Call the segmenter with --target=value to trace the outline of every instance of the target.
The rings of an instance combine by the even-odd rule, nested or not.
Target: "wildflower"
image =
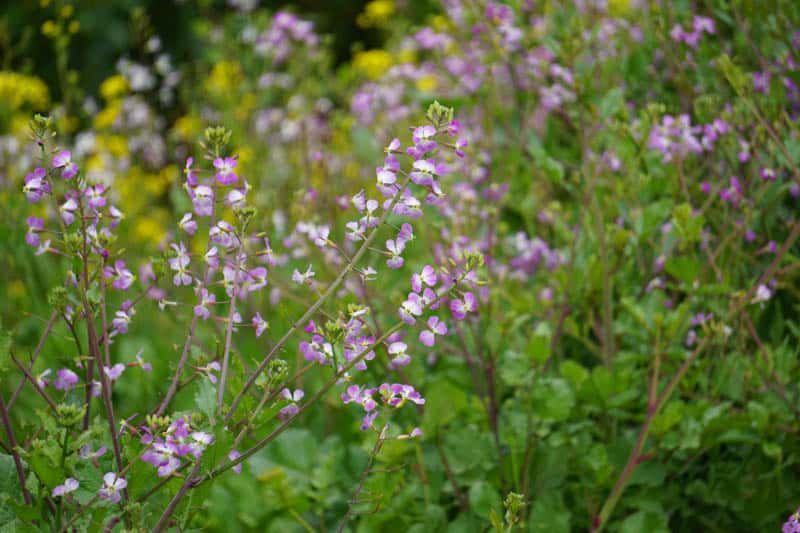
[[[72,224],[75,220],[75,213],[79,206],[77,200],[77,192],[71,191],[67,193],[65,202],[59,206],[59,214],[66,225]]]
[[[102,209],[106,204],[106,199],[104,195],[106,191],[106,187],[102,184],[96,184],[96,185],[87,187],[84,191],[84,196],[87,198],[89,207],[95,210]]]
[[[214,209],[214,192],[212,188],[206,185],[199,185],[190,191],[195,214],[199,216],[211,216]]]
[[[434,184],[434,176],[440,174],[433,160],[421,159],[413,162],[411,174],[409,174],[411,181],[418,185],[425,186],[429,186]]]
[[[213,165],[217,170],[215,177],[218,183],[222,185],[229,185],[233,184],[237,181],[238,177],[232,170],[238,165],[236,159],[231,157],[226,157],[224,158],[217,158],[213,160]]]
[[[194,306],[194,315],[203,319],[206,320],[210,317],[210,313],[209,306],[216,304],[216,298],[215,294],[209,292],[205,287],[200,290],[200,303]]]
[[[776,177],[775,171],[771,168],[763,168],[759,170],[759,174],[763,181],[767,182],[768,181],[775,181]]]
[[[228,458],[230,461],[234,461],[239,458],[241,454],[237,451],[233,450],[228,454]],[[242,464],[240,463],[238,464],[232,468],[233,472],[238,475],[241,474],[242,470]]]
[[[353,402],[359,404],[368,413],[374,410],[378,406],[373,397],[376,389],[364,388],[357,385],[351,385],[342,393],[341,398],[344,404],[347,404]]]
[[[112,383],[118,380],[121,376],[125,369],[125,365],[121,363],[118,363],[110,367],[105,366],[104,369],[106,375]]]
[[[144,371],[152,371],[152,365],[148,362],[144,361],[141,356],[141,352],[144,350],[140,349],[136,356],[137,365]]]
[[[433,267],[427,264],[420,273],[413,273],[411,280],[411,285],[414,292],[418,293],[422,290],[423,284],[432,287],[435,285],[437,279],[435,271]]]
[[[413,326],[416,322],[415,316],[421,316],[423,309],[423,303],[419,295],[413,292],[409,293],[408,297],[401,305],[399,312],[401,319],[406,323]]]
[[[759,284],[755,294],[751,301],[752,304],[761,303],[769,300],[772,296],[772,292],[767,286],[763,284]]]
[[[450,309],[454,317],[458,320],[463,320],[469,312],[475,311],[477,307],[475,296],[470,292],[468,292],[463,295],[463,299],[455,299],[450,302]]]
[[[405,241],[398,238],[397,240],[390,239],[386,241],[386,247],[388,251],[389,258],[386,263],[389,268],[397,269],[402,267],[404,263],[404,258],[400,255],[403,253],[405,246]]]
[[[196,221],[193,220],[193,215],[191,212],[184,214],[181,220],[178,225],[181,229],[191,236],[193,236],[196,232],[198,227]]]
[[[53,159],[52,164],[53,168],[60,168],[62,178],[66,179],[70,179],[77,175],[78,171],[78,167],[71,159],[71,153],[69,150],[65,150],[58,153]]]
[[[79,486],[79,482],[75,479],[70,477],[65,479],[64,483],[55,487],[52,492],[52,497],[56,497],[63,496],[69,493],[75,491]]]
[[[116,312],[115,316],[112,320],[112,330],[110,335],[111,337],[128,332],[128,328],[135,312],[133,308],[131,300],[126,300],[121,304],[121,309]]]
[[[25,175],[24,182],[23,191],[29,202],[34,203],[38,202],[44,194],[50,192],[50,187],[46,179],[46,170],[40,167],[35,169],[32,173]]]
[[[119,492],[127,487],[127,481],[113,472],[108,472],[103,477],[103,487],[98,491],[98,495],[103,499],[106,499],[113,503],[120,502],[121,496]]]
[[[36,377],[36,382],[38,387],[42,388],[48,385],[50,381],[46,378],[53,372],[50,368],[46,369]]]
[[[365,233],[366,229],[360,222],[351,221],[346,224],[347,231],[346,234],[346,238],[351,241],[356,242],[366,239]]]
[[[398,383],[392,384],[384,383],[379,387],[378,391],[385,403],[392,407],[397,408],[401,407],[407,400],[418,405],[425,405],[425,400],[411,385],[399,384]]]
[[[437,132],[435,127],[431,125],[424,125],[414,129],[412,135],[412,140],[415,146],[420,153],[425,153],[433,150],[438,146],[434,138]]]
[[[279,419],[285,421],[294,416],[300,411],[297,403],[301,401],[304,396],[304,391],[301,389],[296,389],[293,393],[289,388],[284,388],[280,393],[282,397],[290,403],[281,409],[278,414]]]
[[[114,267],[106,266],[103,271],[103,277],[106,279],[113,279],[112,286],[117,289],[127,291],[133,283],[135,279],[134,275],[125,267],[125,262],[121,260],[118,260],[114,263]]]
[[[447,325],[436,316],[430,316],[427,322],[428,329],[421,332],[419,338],[423,345],[430,347],[434,346],[435,342],[435,335],[444,335],[448,333]]]
[[[310,284],[315,274],[310,264],[307,269],[304,273],[300,273],[297,269],[294,270],[292,276],[292,281],[299,284]]]
[[[189,285],[192,283],[193,279],[187,268],[190,262],[190,259],[185,246],[182,242],[177,244],[173,243],[170,247],[176,252],[176,257],[170,258],[168,262],[171,269],[176,272],[173,278],[173,282],[176,286]]]
[[[262,318],[258,311],[252,319],[252,324],[255,330],[256,337],[260,337],[263,333],[268,327],[268,323]]]
[[[782,528],[782,533],[800,533],[800,508],[795,513],[789,516],[787,520],[784,524]]]
[[[412,358],[406,353],[407,345],[400,341],[391,343],[387,351],[392,358],[391,360],[392,366],[405,366],[409,364]]]
[[[40,218],[33,216],[27,218],[28,229],[26,233],[25,240],[27,244],[33,247],[37,247],[40,243],[39,233],[43,231],[44,225],[44,221]]]
[[[218,372],[222,369],[220,365],[217,361],[213,361],[205,366],[201,367],[197,367],[197,370],[204,374],[209,380],[213,384],[217,384],[217,376],[212,372]]]
[[[71,390],[76,385],[78,381],[78,377],[75,373],[68,369],[64,368],[58,370],[56,379],[54,382],[54,387],[57,389],[67,391]]]

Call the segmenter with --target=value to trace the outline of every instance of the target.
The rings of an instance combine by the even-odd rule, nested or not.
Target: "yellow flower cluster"
[[[354,57],[352,62],[354,69],[372,79],[377,79],[387,71],[392,65],[393,60],[391,54],[381,49],[366,50],[368,51],[357,52]]]
[[[389,21],[390,17],[395,13],[395,6],[393,0],[373,0],[366,5],[364,12],[358,15],[356,22],[361,28],[378,27],[385,26]]]
[[[221,61],[215,64],[204,84],[206,90],[216,96],[223,96],[231,94],[231,91],[237,87],[241,82],[243,78],[241,67],[238,62],[232,61]]]
[[[34,76],[30,76],[11,71],[0,71],[0,105],[10,105],[11,110],[17,110],[27,105],[36,110],[46,110],[50,101],[48,88],[42,80]]]

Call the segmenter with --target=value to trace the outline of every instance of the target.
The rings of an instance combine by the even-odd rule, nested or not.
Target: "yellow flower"
[[[363,13],[359,14],[356,21],[359,26],[363,28],[383,26],[387,23],[396,10],[392,0],[373,0],[366,5]]]
[[[12,110],[18,110],[27,104],[37,110],[45,110],[49,104],[49,92],[47,87],[42,80],[34,76],[30,76],[10,71],[0,71],[0,105],[9,104]]]
[[[71,17],[74,12],[74,6],[67,4],[68,5],[64,5],[60,11],[60,16],[65,19]]]
[[[93,120],[95,128],[100,129],[109,129],[122,111],[122,103],[118,100],[113,100],[108,103],[106,107],[96,114]]]
[[[72,20],[74,21],[71,21],[68,27],[68,29],[69,33],[73,34],[77,33],[80,29],[80,22],[76,20]]]
[[[241,83],[243,77],[241,67],[236,61],[221,61],[215,64],[204,85],[207,91],[218,96],[223,96],[227,95]]]
[[[432,92],[436,89],[438,85],[437,79],[434,75],[430,74],[422,77],[416,80],[416,86],[419,91],[424,92]]]
[[[353,67],[358,71],[364,74],[371,79],[377,79],[392,66],[392,57],[388,52],[378,49],[365,51],[356,53],[353,60]]]
[[[41,31],[43,35],[51,38],[57,36],[59,32],[59,28],[57,24],[52,20],[46,20],[42,25]]]
[[[105,100],[109,101],[125,94],[128,90],[128,84],[126,78],[118,73],[106,79],[100,84],[100,94]]]
[[[203,124],[196,116],[189,114],[191,115],[185,115],[180,117],[176,120],[173,128],[176,135],[183,141],[189,141],[200,134]]]

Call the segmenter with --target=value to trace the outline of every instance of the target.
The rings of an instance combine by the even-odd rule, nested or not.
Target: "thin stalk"
[[[32,368],[43,348],[45,342],[51,332],[58,317],[58,311],[54,310],[47,322],[31,358],[30,368]],[[28,374],[26,374],[18,385],[9,399],[7,407],[10,410],[25,384]]]
[[[26,487],[26,482],[22,462],[18,452],[15,437],[6,405],[1,393],[0,396],[0,415],[10,447],[18,478],[23,495],[24,500],[26,505],[31,505],[32,501],[30,494]]]
[[[182,486],[172,499],[162,514],[153,530],[153,533],[160,533],[168,524],[172,514],[175,510],[180,501],[186,493],[191,487],[193,478],[199,469],[201,464],[200,460],[197,460],[192,470],[186,477]]]

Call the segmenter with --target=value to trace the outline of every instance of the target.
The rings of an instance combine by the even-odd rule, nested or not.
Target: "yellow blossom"
[[[109,129],[122,111],[122,103],[118,100],[114,100],[106,104],[108,105],[95,115],[93,122],[96,129]]]
[[[392,66],[392,57],[388,52],[378,49],[365,51],[356,53],[353,59],[353,67],[358,71],[364,74],[371,79],[377,79]]]
[[[437,88],[438,84],[436,76],[432,74],[427,75],[423,76],[416,80],[416,86],[419,91],[426,92],[433,92]]]
[[[199,135],[203,128],[203,125],[199,118],[191,114],[189,115],[184,115],[178,118],[175,122],[173,130],[180,140],[187,141],[192,140]]]
[[[241,68],[238,62],[232,61],[221,61],[215,64],[204,84],[206,90],[215,95],[220,96],[229,95],[232,90],[238,87],[242,80],[243,76]]]
[[[125,94],[128,90],[128,84],[126,79],[123,75],[117,74],[105,79],[100,86],[100,93],[103,98],[109,101]]]
[[[45,83],[40,79],[34,76],[30,76],[11,71],[0,71],[0,105],[10,105],[10,109],[17,110],[28,104],[35,109],[40,110],[46,109],[49,104],[49,92]]]
[[[385,26],[395,11],[394,1],[390,0],[373,0],[366,5],[364,11],[358,15],[356,22],[362,28]]]

